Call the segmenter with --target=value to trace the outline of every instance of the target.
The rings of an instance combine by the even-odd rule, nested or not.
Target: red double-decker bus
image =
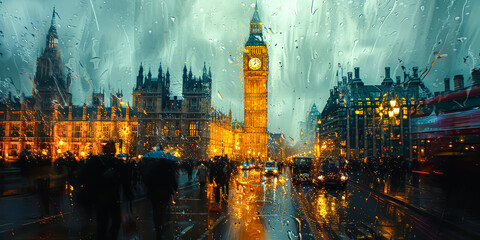
[[[415,116],[412,120],[412,137],[417,143],[418,151],[419,168],[424,171],[431,173],[443,174],[449,171],[472,171],[479,172],[480,166],[480,86],[475,86],[450,92],[425,100],[423,104],[419,105]]]

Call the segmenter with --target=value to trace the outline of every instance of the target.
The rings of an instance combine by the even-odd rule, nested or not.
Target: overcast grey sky
[[[214,81],[213,100],[216,108],[226,112],[231,108],[235,119],[243,120],[243,74],[241,70],[243,45],[246,39],[255,1],[216,0],[3,0],[0,4],[0,89],[3,95],[9,90],[30,94],[37,57],[43,48],[51,17],[52,7],[56,6],[59,16],[57,25],[64,64],[73,71],[75,78],[72,86],[75,104],[81,104],[90,97],[93,89],[105,88],[107,93],[122,88],[126,102],[131,102],[131,94],[140,62],[151,68],[155,77],[160,61],[164,68],[169,67],[173,79],[172,90],[174,95],[180,95],[181,70],[185,61],[197,75],[205,62],[211,67]],[[334,85],[338,63],[342,64],[345,74],[356,66],[361,67],[361,78],[368,84],[379,83],[383,77],[385,65],[392,67],[393,75],[400,75],[399,58],[408,67],[418,66],[423,69],[434,60],[436,53],[449,55],[437,61],[432,71],[425,80],[425,84],[434,91],[442,89],[443,78],[457,74],[469,75],[471,67],[477,66],[480,50],[478,25],[480,8],[480,1],[460,0],[259,0],[259,12],[265,27],[264,36],[269,44],[270,70],[268,91],[269,103],[269,131],[282,132],[295,138],[299,135],[298,121],[302,121],[313,102],[322,110],[329,93],[328,89]],[[467,75],[466,85],[472,83]]]

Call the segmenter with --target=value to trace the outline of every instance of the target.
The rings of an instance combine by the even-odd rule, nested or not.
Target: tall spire
[[[251,23],[260,23],[261,25],[261,22],[258,11],[258,1],[256,1],[254,13],[251,20]]]
[[[51,22],[51,26],[54,26],[55,24],[55,13],[56,15],[55,9],[55,5],[53,8],[53,12]]]
[[[57,47],[58,41],[58,36],[57,31],[55,25],[55,15],[57,14],[54,6],[53,10],[51,22],[51,25],[48,32],[46,41],[47,41],[46,45],[46,49],[54,49]]]
[[[251,20],[250,25],[250,35],[246,45],[248,46],[251,45],[265,45],[262,34],[262,30],[263,24],[259,16],[258,7],[258,3],[256,3],[254,13]]]

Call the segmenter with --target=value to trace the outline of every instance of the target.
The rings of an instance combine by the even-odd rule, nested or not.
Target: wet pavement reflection
[[[430,219],[386,197],[382,193],[408,193],[408,189],[402,189],[390,181],[366,184],[357,183],[353,174],[345,190],[330,187],[322,188],[309,184],[292,184],[289,168],[277,176],[265,175],[263,169],[240,170],[231,177],[230,190],[228,197],[224,194],[221,199],[222,212],[208,211],[214,200],[212,185],[208,184],[204,191],[199,190],[198,182],[183,180],[170,206],[164,238],[169,239],[296,239],[449,239],[448,232],[455,236],[456,232],[440,222]],[[96,219],[91,219],[71,203],[72,190],[67,184],[61,193],[57,193],[55,198],[51,198],[51,207],[55,207],[62,211],[58,217],[41,218],[42,201],[39,196],[29,195],[0,199],[4,208],[16,202],[24,205],[34,199],[37,206],[32,205],[29,209],[39,208],[38,215],[26,222],[32,222],[36,219],[41,219],[36,225],[11,232],[15,239],[64,239],[93,238],[95,230],[93,226]],[[138,193],[133,202],[133,215],[137,217],[135,234],[120,233],[120,239],[155,239],[155,232],[150,201]],[[3,223],[19,225],[25,223],[20,212],[17,217]],[[384,188],[384,192],[376,192],[371,189]],[[0,238],[10,239],[4,233]],[[143,192],[140,187],[135,191]]]

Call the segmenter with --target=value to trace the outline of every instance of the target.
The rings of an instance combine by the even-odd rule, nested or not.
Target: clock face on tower
[[[249,60],[249,68],[253,70],[257,70],[260,69],[261,65],[261,60],[258,58],[253,58]]]

